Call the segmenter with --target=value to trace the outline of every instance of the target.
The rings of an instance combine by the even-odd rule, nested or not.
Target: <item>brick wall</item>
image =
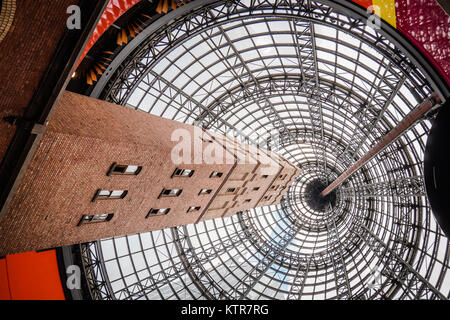
[[[66,20],[68,16],[66,12],[67,7],[78,2],[74,0],[60,0],[56,1],[40,0],[17,0],[14,18],[8,33],[0,43],[0,119],[6,116],[22,116],[48,66],[66,27]],[[0,160],[3,158],[15,132],[15,126],[0,120]]]
[[[258,149],[252,149],[233,140],[233,148],[223,142],[231,138],[216,134],[205,133],[199,128],[73,93],[65,92],[56,106],[39,146],[33,157],[5,214],[0,221],[0,255],[73,244],[111,237],[138,233],[192,223],[202,220],[228,216],[259,205],[260,199],[277,179],[280,172],[293,173],[292,167],[273,156],[278,168],[266,178],[261,177],[267,164],[259,163],[255,157],[251,163],[244,162],[245,157],[254,157]],[[136,175],[107,175],[113,163],[141,166],[142,170]],[[93,200],[98,189],[107,190],[128,190],[124,199]],[[172,160],[173,150],[179,150],[181,140],[188,141],[187,147],[192,151],[187,158],[189,163],[177,164]],[[111,221],[79,224],[82,215],[96,215],[114,213]],[[213,164],[197,160],[211,148],[223,151]],[[160,197],[163,188],[168,189],[183,189],[178,197]],[[176,168],[194,170],[192,177],[172,177]],[[148,216],[149,209],[171,208],[168,214]],[[241,149],[241,156],[231,156],[228,148]],[[212,171],[222,172],[222,177],[210,178]],[[201,189],[212,189],[210,194],[198,195]],[[200,207],[199,211],[187,212],[191,207]],[[189,135],[174,135],[182,129]],[[236,188],[236,193],[227,193],[228,188]],[[254,186],[260,186],[257,192],[248,189]],[[277,191],[277,196],[281,196],[283,192]]]
[[[171,151],[178,141],[171,141],[171,134],[176,129],[183,128],[193,134],[194,127],[72,93],[66,92],[56,107],[39,147],[34,156],[5,215],[0,222],[0,254],[46,248],[89,241],[101,238],[130,234],[194,222],[202,212],[186,212],[191,205],[205,208],[214,194],[198,196],[200,189],[205,188],[217,191],[224,178],[209,179],[212,170],[228,173],[233,164],[216,164],[210,165],[196,164],[176,166],[171,160]],[[113,162],[143,166],[138,176],[126,175],[106,175]],[[91,201],[97,189],[114,190],[128,190],[128,194],[122,199]],[[77,226],[82,215],[90,215],[114,212],[112,221]],[[178,188],[183,190],[178,198],[158,198],[163,188]],[[177,167],[196,170],[191,178],[170,178]],[[171,208],[169,214],[145,218],[150,208]],[[200,142],[203,149],[208,144]]]

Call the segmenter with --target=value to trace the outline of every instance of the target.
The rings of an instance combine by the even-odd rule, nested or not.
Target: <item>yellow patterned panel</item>
[[[372,0],[373,6],[378,6],[380,10],[375,10],[376,13],[380,12],[380,17],[391,25],[395,28],[396,26],[396,21],[395,4],[395,0]]]
[[[16,7],[16,1],[14,0],[3,0],[2,3],[0,15],[0,42],[4,39],[10,28],[12,24],[14,18]]]

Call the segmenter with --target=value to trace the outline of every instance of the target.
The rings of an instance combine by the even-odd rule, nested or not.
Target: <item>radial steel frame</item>
[[[232,132],[243,140],[275,151],[302,168],[302,172],[279,205],[253,209],[228,218],[142,234],[103,240],[81,245],[86,273],[93,298],[99,299],[349,299],[445,299],[449,297],[449,243],[434,221],[423,188],[423,152],[429,125],[428,119],[422,119],[336,189],[337,205],[324,213],[315,212],[305,204],[304,185],[315,179],[333,180],[365,153],[418,103],[436,90],[442,97],[449,94],[421,59],[403,50],[409,47],[387,28],[377,31],[368,29],[363,16],[347,5],[330,1],[200,1],[191,2],[154,22],[119,53],[91,95],[122,105],[224,133]],[[380,270],[378,287],[368,287],[376,267]],[[364,61],[373,61],[376,68],[368,68]]]

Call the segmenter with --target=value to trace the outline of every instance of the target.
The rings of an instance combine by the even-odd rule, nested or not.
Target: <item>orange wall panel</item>
[[[55,249],[38,253],[34,252],[29,252],[5,256],[6,258],[0,260],[0,299],[3,300],[64,300],[65,298],[59,272]]]
[[[365,8],[367,8],[372,5],[372,0],[353,0],[353,2],[354,2]]]
[[[9,286],[8,273],[6,259],[0,259],[0,300],[10,300],[11,298],[10,290]]]

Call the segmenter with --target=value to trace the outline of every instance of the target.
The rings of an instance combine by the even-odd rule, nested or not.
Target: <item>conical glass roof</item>
[[[103,99],[156,115],[238,137],[243,141],[276,151],[303,170],[279,205],[260,207],[226,218],[207,221],[197,224],[103,240],[82,245],[82,255],[92,296],[99,299],[447,299],[450,291],[449,243],[434,219],[424,190],[423,163],[425,145],[430,126],[430,118],[423,118],[397,140],[359,170],[337,189],[326,203],[314,202],[312,190],[328,184],[360,157],[421,101],[440,88],[414,57],[384,31],[367,26],[361,18],[329,1],[194,1],[150,25],[112,64],[115,68],[93,92]]]

